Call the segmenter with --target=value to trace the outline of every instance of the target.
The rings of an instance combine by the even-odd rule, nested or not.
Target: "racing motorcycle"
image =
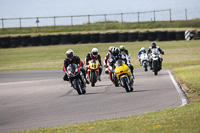
[[[109,78],[115,86],[116,87],[120,86],[119,85],[119,82],[114,71],[114,68],[111,66],[109,66],[108,69]]]
[[[159,51],[157,49],[153,49],[151,55],[151,63],[152,61],[151,65],[153,66],[151,66],[155,76],[156,75],[158,74],[158,71],[160,71],[161,67],[161,60],[160,62],[161,58],[159,54]]]
[[[67,67],[67,74],[69,78],[69,80],[72,86],[77,92],[79,95],[87,93],[86,92],[86,83],[84,79],[84,76],[76,64],[73,63],[71,64]]]
[[[90,64],[88,65],[87,66],[87,72],[88,78],[90,82],[92,87],[94,87],[96,82],[97,82],[99,75],[99,66],[100,68],[98,61],[94,60],[90,60],[88,63]]]
[[[144,71],[148,71],[149,62],[148,55],[146,53],[142,53],[140,56],[140,64],[143,66],[144,70]]]
[[[125,88],[126,92],[130,92],[133,91],[133,84],[134,80],[133,82],[133,77],[132,77],[130,68],[127,66],[123,60],[120,59],[116,61],[115,66],[114,73],[115,73],[118,80],[119,80],[119,84],[123,87]]]

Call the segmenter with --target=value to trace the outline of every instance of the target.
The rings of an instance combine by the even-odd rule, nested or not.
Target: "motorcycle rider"
[[[93,48],[91,52],[88,53],[85,59],[85,64],[88,65],[90,64],[88,62],[93,59],[98,60],[99,64],[100,62],[99,73],[99,81],[101,81],[102,66],[101,56],[98,54],[98,49],[97,48]],[[86,67],[86,71],[87,73],[87,69]]]
[[[65,73],[63,79],[65,81],[69,81],[68,76],[66,73],[67,69],[67,68],[70,64],[74,63],[79,67],[83,74],[87,84],[89,84],[89,82],[86,78],[85,68],[84,70],[83,66],[84,64],[83,63],[80,59],[79,56],[74,55],[74,51],[70,49],[66,51],[66,58],[64,59],[64,63],[63,70]]]
[[[147,52],[147,56],[148,55],[151,53],[153,52],[151,51],[158,51],[163,55],[164,55],[164,51],[158,46],[157,47],[155,42],[152,42],[150,47],[149,48]],[[160,71],[162,68],[162,63],[163,59],[159,56],[159,57]],[[152,71],[152,60],[151,58],[149,64],[150,62],[150,68]]]
[[[124,54],[126,57],[128,62],[130,63],[130,54],[129,54],[127,49],[125,49],[124,45],[122,45],[118,48],[120,49],[120,53]]]
[[[142,65],[140,61],[142,59],[140,57],[142,53],[146,53],[146,51],[144,47],[142,47],[138,52],[138,57],[140,64],[141,67]]]
[[[133,66],[129,63],[131,62],[127,61],[127,59],[125,55],[121,53],[120,52],[119,48],[115,47],[112,51],[113,55],[111,57],[110,62],[110,66],[112,66],[113,67],[115,63],[118,59],[120,59],[124,60],[126,65],[130,68],[131,72],[131,73],[134,79],[133,70],[134,69]]]
[[[110,58],[112,54],[112,50],[114,47],[115,46],[110,46],[109,49],[108,53],[105,55],[104,64],[105,69],[105,73],[108,74],[108,71],[109,59]]]

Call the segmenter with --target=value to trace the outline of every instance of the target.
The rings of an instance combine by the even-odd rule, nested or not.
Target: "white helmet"
[[[95,57],[97,57],[98,53],[98,49],[97,48],[93,48],[92,51],[92,55]]]
[[[146,49],[143,47],[139,50],[144,51]]]
[[[73,60],[74,56],[74,51],[70,49],[66,51],[66,55],[67,57],[70,61]]]

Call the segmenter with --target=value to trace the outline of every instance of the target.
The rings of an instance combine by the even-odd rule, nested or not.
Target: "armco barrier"
[[[139,40],[138,39],[138,32],[129,32],[128,35],[128,42],[131,42]]]
[[[42,35],[40,36],[41,40],[41,45],[46,46],[46,45],[50,45],[51,41],[51,35]]]
[[[108,34],[109,42],[118,42],[119,36],[118,37],[118,32],[111,32],[109,33]]]
[[[153,32],[148,32],[148,40],[151,41],[155,41],[157,38],[157,32],[155,31]]]
[[[82,34],[81,35],[81,43],[89,43],[90,41],[90,34],[88,33],[84,33]]]
[[[20,41],[21,45],[21,46],[25,47],[30,45],[31,43],[31,39],[29,35],[25,36],[21,36],[21,43]]]
[[[109,37],[108,33],[100,33],[99,37],[100,43],[108,43],[109,41]]]
[[[9,48],[10,46],[10,37],[2,37],[1,36],[0,41],[1,48]]]
[[[146,32],[139,32],[138,37],[138,41],[144,41],[148,40],[148,33]]]
[[[93,43],[98,43],[99,41],[99,33],[90,33],[90,42]]]
[[[167,40],[170,41],[176,40],[175,31],[168,31],[167,34]]]
[[[60,43],[63,44],[70,44],[71,42],[71,36],[68,32],[68,34],[61,34],[60,37],[61,37],[60,40],[61,38]]]
[[[160,41],[167,41],[167,31],[158,31],[157,33],[158,35],[157,40]]]
[[[80,42],[81,38],[81,36],[78,32],[77,34],[71,34],[71,42],[72,44],[76,44]]]
[[[59,44],[61,39],[60,34],[56,35],[51,35],[51,40],[50,44],[57,45],[55,44]]]
[[[128,32],[121,32],[123,33],[118,33],[119,38],[119,42],[127,42],[128,40]]]
[[[186,32],[182,31],[176,31],[176,40],[184,40],[185,39],[184,34]]]
[[[14,36],[10,37],[10,47],[13,48],[19,47],[21,44],[21,37],[19,36]]]
[[[32,35],[30,39],[31,41],[31,45],[34,46],[39,46],[41,43],[40,35],[33,35],[33,37]]]

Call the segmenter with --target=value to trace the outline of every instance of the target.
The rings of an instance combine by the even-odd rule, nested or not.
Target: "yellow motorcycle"
[[[131,72],[130,68],[124,63],[126,62],[120,59],[116,61],[115,65],[115,69],[114,71],[118,80],[120,85],[125,88],[126,92],[130,92],[133,91],[133,82],[134,82],[132,74],[131,76]]]
[[[94,60],[90,60],[88,63],[90,64],[87,66],[87,70],[88,78],[90,82],[92,87],[95,86],[96,81],[97,82],[99,75],[99,66],[100,68],[98,61]]]

